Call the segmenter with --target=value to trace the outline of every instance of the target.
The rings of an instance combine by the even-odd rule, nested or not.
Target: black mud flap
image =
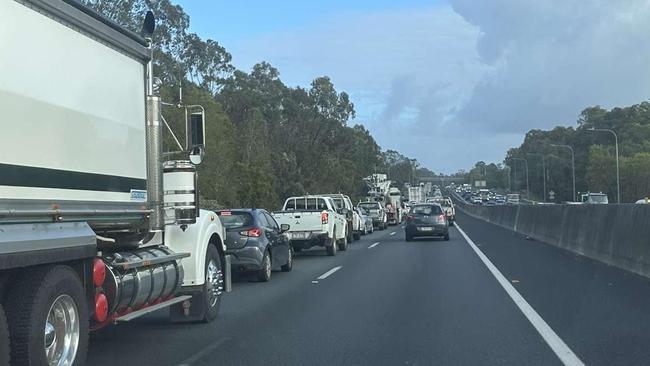
[[[184,287],[179,295],[192,295],[191,299],[175,304],[170,307],[170,320],[175,323],[186,322],[198,322],[203,320],[205,311],[204,307],[206,306],[202,296],[203,292],[203,285],[198,286]]]

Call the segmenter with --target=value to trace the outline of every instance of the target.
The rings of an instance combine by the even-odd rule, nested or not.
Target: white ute
[[[291,241],[293,249],[298,252],[316,246],[325,247],[328,255],[332,256],[336,254],[337,250],[347,250],[347,223],[344,214],[339,213],[339,209],[332,198],[324,196],[302,196],[288,198],[285,202],[282,211],[272,213],[278,224],[290,224],[290,229],[287,233]]]

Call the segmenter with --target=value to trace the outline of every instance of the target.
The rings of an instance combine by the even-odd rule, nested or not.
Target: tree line
[[[374,173],[386,173],[400,184],[409,181],[415,175],[434,175],[430,170],[420,166],[417,161],[392,150],[383,151],[363,124],[354,124],[355,108],[347,93],[338,91],[328,76],[316,77],[309,87],[289,87],[282,82],[279,70],[266,62],[259,62],[248,72],[234,68],[231,54],[215,40],[205,39],[189,31],[190,17],[181,7],[168,0],[82,0],[85,4],[119,24],[137,32],[147,10],[152,9],[157,19],[154,37],[154,73],[163,82],[159,92],[165,102],[178,103],[181,85],[184,104],[201,104],[206,109],[206,157],[199,167],[199,191],[205,204],[223,207],[263,207],[276,210],[287,196],[331,192],[343,192],[358,200],[365,195],[367,189],[361,178]],[[184,131],[182,110],[167,105],[162,112],[175,132]],[[165,133],[166,145],[172,148],[176,145],[171,134]]]
[[[549,191],[553,191],[557,202],[572,200],[573,190],[572,148],[575,159],[575,183],[577,192],[602,192],[608,195],[610,202],[617,202],[616,152],[615,135],[618,140],[621,202],[628,203],[650,195],[650,103],[645,101],[638,104],[625,107],[618,107],[608,110],[599,106],[588,107],[581,112],[575,126],[567,127],[558,126],[550,130],[535,129],[528,131],[522,144],[518,147],[508,150],[504,162],[499,164],[487,164],[479,161],[468,173],[469,180],[487,179],[489,186],[524,193],[526,187],[525,166],[527,162],[531,198],[542,201],[544,195],[543,162],[545,166],[547,199]]]

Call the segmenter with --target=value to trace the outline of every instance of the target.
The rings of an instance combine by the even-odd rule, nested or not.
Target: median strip
[[[521,295],[503,275],[499,270],[468,236],[456,222],[456,228],[464,238],[483,263],[510,297],[523,314],[542,337],[548,345],[564,365],[579,366],[584,366],[584,364],[577,356],[555,332]]]
[[[331,269],[317,278],[317,280],[322,280],[328,277],[334,273],[342,268],[342,266],[338,266]]]
[[[367,248],[369,249],[373,248],[379,244],[380,244],[380,242],[376,242],[374,243]]]

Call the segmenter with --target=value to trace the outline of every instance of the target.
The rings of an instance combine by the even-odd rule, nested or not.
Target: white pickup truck
[[[331,197],[321,196],[300,196],[288,198],[285,202],[282,211],[274,212],[273,216],[279,225],[290,224],[290,229],[287,233],[295,251],[299,251],[316,246],[325,247],[328,255],[332,256],[336,254],[337,250],[347,250],[347,223],[344,208],[338,208]]]

